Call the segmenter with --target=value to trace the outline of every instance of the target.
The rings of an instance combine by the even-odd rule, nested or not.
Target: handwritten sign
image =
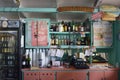
[[[32,37],[31,42],[32,46],[47,46],[48,44],[48,22],[45,20],[35,20],[34,22],[34,19],[31,23],[31,37],[32,35],[31,39]]]

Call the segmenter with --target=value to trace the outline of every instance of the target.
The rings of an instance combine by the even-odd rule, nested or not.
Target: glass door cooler
[[[0,27],[1,25],[0,30],[0,80],[19,80],[20,70],[20,66],[19,68],[20,62],[19,58],[20,54],[20,34],[19,36],[20,32],[20,22],[15,20],[1,20],[0,23]]]

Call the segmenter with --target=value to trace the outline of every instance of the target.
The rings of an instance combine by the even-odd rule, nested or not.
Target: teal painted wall
[[[109,55],[109,63],[110,63],[115,66],[117,65],[115,64],[119,64],[119,68],[120,66],[120,41],[119,37],[120,33],[120,21],[117,21],[113,22],[113,48],[111,49],[111,53]],[[118,76],[118,80],[120,80],[120,76]],[[118,75],[120,75],[120,70],[119,73]]]
[[[119,63],[119,67],[120,65],[120,40],[118,36],[120,35],[120,21],[117,21],[116,23],[116,27],[115,32],[116,38],[115,42],[116,41],[115,47],[116,51],[116,62],[118,62]]]
[[[119,63],[119,68],[120,66],[120,41],[119,37],[120,33],[120,21],[117,21],[115,27],[115,31],[114,31],[116,38],[115,42],[116,42],[115,46],[116,54],[116,63]],[[119,79],[117,80],[120,80],[120,76],[119,77]],[[120,74],[120,70],[119,72],[119,76]]]
[[[112,53],[108,56],[110,56],[110,60],[113,65],[115,66],[117,62],[118,64],[119,62],[119,68],[120,66],[120,41],[119,37],[120,31],[120,21],[117,21],[113,22],[113,48]]]

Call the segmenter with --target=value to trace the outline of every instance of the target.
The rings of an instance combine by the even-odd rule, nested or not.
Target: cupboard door
[[[104,80],[104,71],[90,71],[89,74],[89,80]]]
[[[26,71],[25,73],[24,71],[24,80],[39,80],[39,72]]]
[[[118,80],[118,71],[105,71],[105,80]]]
[[[87,75],[86,72],[67,72],[63,71],[65,72],[57,72],[57,77],[56,75],[57,79],[58,80],[86,80]]]
[[[40,79],[38,80],[54,80],[55,75],[54,72],[40,72],[39,75],[40,75]]]

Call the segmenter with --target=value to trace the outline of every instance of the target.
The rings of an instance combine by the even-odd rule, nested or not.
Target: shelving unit
[[[39,10],[37,11],[37,8],[30,8],[32,9],[36,9],[32,11],[34,12],[38,12],[39,12],[41,19],[50,19],[50,25],[47,27],[49,27],[48,31],[49,29],[49,37],[48,35],[49,41],[49,45],[45,47],[41,46],[32,46],[27,44],[26,48],[45,48],[52,49],[50,48],[59,49],[69,49],[73,50],[72,49],[76,50],[79,49],[79,51],[83,51],[81,49],[88,47],[90,47],[94,46],[93,43],[93,36],[94,38],[93,32],[93,28],[92,23],[95,22],[90,20],[91,19],[91,15],[94,13],[97,13],[99,11],[96,7],[93,12],[77,11],[65,11],[61,12],[57,11],[58,8],[66,4],[60,5],[62,1],[61,0],[59,4],[59,2],[59,0],[58,1],[58,2],[55,3],[58,3],[55,7],[51,7],[51,9],[49,9],[45,7],[39,8]],[[59,25],[62,20],[66,21],[67,22],[73,22],[71,21],[81,22],[83,23],[88,18],[90,21],[89,20],[90,31],[78,32],[74,32],[70,31],[66,32],[52,31],[50,29],[51,26],[49,26],[55,24]],[[69,44],[65,45],[63,44],[51,45],[51,39],[52,35],[54,35],[58,37],[65,36],[70,36],[69,39],[72,39],[70,38],[71,36],[72,35],[81,36],[82,34],[85,35],[90,38],[90,44],[88,45],[78,45],[74,44],[74,45]],[[110,46],[95,46],[97,50],[97,52],[109,53],[113,53],[110,51],[113,50],[114,45]],[[28,10],[28,12],[32,12],[28,9],[27,8],[24,9],[27,9],[26,11]],[[29,42],[31,41],[27,41],[28,38],[26,38],[26,42],[30,43]],[[74,5],[72,6],[74,6],[78,3],[76,2],[75,2],[76,4]],[[30,17],[33,14],[29,14]],[[38,15],[34,16],[37,17],[38,17]],[[67,4],[70,2],[66,2]],[[21,11],[22,13],[22,9],[21,7]],[[71,6],[70,4],[69,6]],[[35,19],[34,17],[33,19]],[[24,13],[24,10],[23,11]]]
[[[81,41],[80,42],[78,46],[77,43],[77,38],[80,38],[80,41],[82,39],[82,35],[84,39],[84,36],[89,38],[91,41],[90,34],[91,36],[91,32],[89,31],[84,31],[76,32],[72,31],[62,32],[55,31],[51,31],[49,32],[51,39],[51,41],[53,37],[57,37],[58,39],[58,44],[56,45],[57,44],[50,45],[50,48],[68,48],[72,49],[79,48],[83,48],[87,46],[88,47],[91,45],[89,41],[88,40],[89,44],[84,43],[86,44],[85,45],[81,45]],[[71,41],[69,42],[71,43],[63,43],[67,41],[67,40]]]
[[[94,13],[98,13],[96,12],[101,11],[99,8],[95,8],[93,12],[77,11],[66,11],[60,12],[57,10],[59,7],[68,6],[83,6],[92,7],[96,7],[95,1],[96,2],[101,1],[99,0],[36,0],[33,4],[33,0],[20,0],[20,5],[16,7],[15,7],[12,5],[8,5],[8,7],[1,7],[0,10],[3,14],[6,12],[17,13],[19,19],[20,18],[30,18],[34,19],[38,18],[43,19],[49,19],[48,21],[49,25],[48,26],[49,28],[51,23],[52,24],[57,23],[63,20],[66,21],[75,21],[84,22],[87,18],[90,19],[92,14]],[[65,49],[69,49],[73,50],[74,48],[74,51],[79,49],[79,50],[85,47],[93,46],[93,36],[94,38],[93,32],[92,21],[89,23],[91,24],[90,26],[91,30],[86,32],[55,32],[50,31],[50,30],[48,27],[48,45],[46,46],[34,46],[28,43],[32,43],[31,32],[30,33],[28,26],[26,29],[26,36],[25,34],[26,40],[25,46],[26,50],[28,48],[32,49],[30,48],[56,48],[54,49],[60,48]],[[108,46],[102,47],[104,46],[96,46],[97,51],[108,53],[109,53],[109,60],[111,64],[116,65],[116,63],[120,64],[119,53],[120,52],[119,47],[120,47],[119,45],[120,43],[118,37],[116,39],[116,35],[119,35],[119,27],[118,27],[120,23],[116,22],[115,22],[113,26],[113,44],[112,46]],[[64,35],[67,36],[71,37],[71,35],[74,35],[79,36],[83,34],[90,38],[90,44],[88,45],[75,45],[77,44],[71,45],[62,45],[64,44],[58,45],[50,45],[50,41],[51,35],[64,36]],[[34,74],[25,72],[25,76],[27,76],[27,79],[33,79],[35,76],[37,80],[38,79],[40,78],[39,75],[42,74],[38,72],[37,75],[34,76]],[[110,12],[120,14],[120,10],[116,10],[118,11],[103,11],[106,12]],[[105,2],[106,0],[103,0],[103,2],[108,3],[111,3],[111,0],[108,0]],[[52,79],[55,78],[56,72],[55,73],[55,74],[53,73]],[[119,7],[120,3],[119,5],[119,0],[115,1],[118,2],[117,4]],[[5,66],[9,67],[10,66],[4,65],[3,64],[3,68]],[[11,78],[7,79],[10,80],[14,80]],[[22,17],[20,13],[22,13],[23,16]],[[72,75],[68,73],[68,77],[70,75]],[[34,77],[32,77],[28,75],[32,75]],[[73,79],[75,78],[71,78],[69,79]],[[11,2],[13,0],[9,1]],[[2,74],[1,71],[0,74]],[[43,78],[43,79],[45,78],[41,76]],[[2,5],[1,2],[0,4]],[[86,78],[86,73],[85,76]],[[71,39],[70,37],[69,39]],[[48,74],[47,72],[46,74]],[[75,74],[74,76],[76,76]],[[36,2],[37,1],[39,2]],[[46,76],[45,77],[46,79]]]

